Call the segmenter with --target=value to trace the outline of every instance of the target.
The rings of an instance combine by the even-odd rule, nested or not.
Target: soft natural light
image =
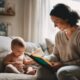
[[[26,38],[29,42],[30,41],[38,43],[45,42],[46,37],[47,38],[50,39],[54,44],[55,41],[55,37],[56,33],[60,30],[59,29],[54,27],[54,23],[51,21],[50,16],[51,15],[49,15],[51,10],[54,6],[55,5],[58,3],[63,3],[71,7],[71,9],[72,9],[78,12],[80,16],[80,0],[30,0],[29,10],[27,12],[27,6],[25,3],[25,13],[24,13],[26,17],[24,17],[25,25],[23,26],[25,26],[24,30],[25,34],[24,32]],[[27,38],[26,36],[26,31],[28,35]],[[27,4],[27,0],[25,0],[26,2]],[[27,17],[26,15],[27,13]],[[79,22],[78,24],[80,24]]]

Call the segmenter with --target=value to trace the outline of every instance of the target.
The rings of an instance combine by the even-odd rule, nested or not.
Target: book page
[[[40,56],[43,56],[45,54],[42,50],[41,48],[37,48],[33,53],[32,51],[32,54],[36,54]]]

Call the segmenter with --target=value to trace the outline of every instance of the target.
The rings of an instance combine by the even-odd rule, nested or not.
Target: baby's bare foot
[[[32,70],[34,71],[28,71],[27,74],[31,75],[35,75],[36,71],[37,70]]]

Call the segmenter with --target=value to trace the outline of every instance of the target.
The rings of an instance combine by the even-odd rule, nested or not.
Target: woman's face
[[[69,24],[64,20],[60,18],[55,16],[51,16],[51,20],[54,22],[55,26],[59,28],[59,29],[63,31],[68,28],[68,26]]]

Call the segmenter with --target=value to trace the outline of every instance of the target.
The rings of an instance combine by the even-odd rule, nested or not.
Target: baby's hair
[[[18,46],[26,48],[25,47],[25,41],[20,37],[16,37],[16,38],[12,40],[11,45],[12,49],[14,46]]]

